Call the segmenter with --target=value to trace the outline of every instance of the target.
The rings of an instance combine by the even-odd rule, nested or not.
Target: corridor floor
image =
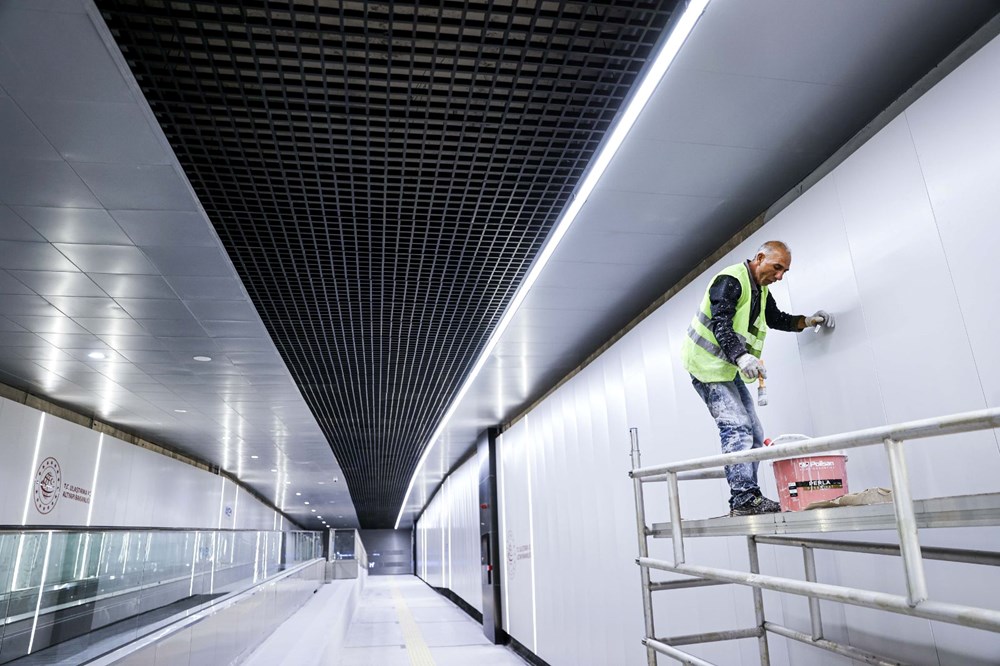
[[[490,644],[483,634],[481,626],[455,605],[414,576],[371,576],[368,580],[341,652],[343,666],[484,666],[522,666],[526,663],[507,648]]]
[[[280,627],[243,663],[248,666],[524,666],[525,662],[507,647],[491,645],[483,634],[481,625],[452,603],[413,575],[369,576],[349,625],[343,615],[351,589],[356,583],[352,580],[337,580],[324,586],[287,621]]]

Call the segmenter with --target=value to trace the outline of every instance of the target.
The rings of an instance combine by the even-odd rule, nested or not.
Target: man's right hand
[[[764,367],[758,359],[749,353],[741,355],[737,360],[737,364],[741,373],[748,379],[756,379],[760,377],[766,378],[766,372]]]

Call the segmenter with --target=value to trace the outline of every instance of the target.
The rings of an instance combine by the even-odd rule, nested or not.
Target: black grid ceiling
[[[344,470],[362,527],[391,527],[421,452],[559,214],[665,28],[676,0],[657,2],[389,2],[169,2],[154,0],[97,0],[101,11],[238,271],[263,320]]]

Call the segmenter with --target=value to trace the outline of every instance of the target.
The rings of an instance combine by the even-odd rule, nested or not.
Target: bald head
[[[770,240],[761,244],[757,251],[757,255],[763,254],[767,257],[773,256],[777,253],[782,253],[790,258],[791,254],[789,247],[784,242],[776,240]]]
[[[787,245],[781,241],[774,240],[764,242],[758,249],[756,254],[749,264],[751,274],[758,285],[766,286],[781,280],[786,272],[790,269],[791,259],[791,252]]]

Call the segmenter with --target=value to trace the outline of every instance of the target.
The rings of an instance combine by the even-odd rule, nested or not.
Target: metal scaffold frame
[[[678,648],[684,645],[757,637],[761,666],[769,666],[768,632],[808,644],[869,664],[897,666],[902,662],[824,638],[820,599],[1000,633],[1000,610],[930,600],[923,565],[923,559],[1000,566],[1000,553],[952,548],[921,548],[917,528],[1000,525],[1000,493],[913,501],[903,447],[904,441],[1000,427],[1000,407],[816,438],[777,446],[687,460],[645,468],[641,467],[637,428],[630,429],[633,483],[635,495],[640,569],[648,666],[656,666],[657,652],[694,666],[713,666],[708,662]],[[726,465],[788,458],[882,444],[888,458],[893,504],[886,504],[700,520],[682,520],[678,482],[697,479],[723,478]],[[653,592],[726,584],[744,585],[752,588],[756,625],[752,627],[682,636],[656,637],[652,598]],[[900,556],[906,583],[906,596],[817,582],[815,556],[816,549]],[[745,536],[748,549],[750,572],[688,564],[685,559],[684,538],[702,536]],[[808,597],[811,628],[809,634],[766,620],[762,593],[762,589]],[[802,548],[805,580],[760,574],[758,543]],[[895,529],[900,545],[786,536],[797,533],[878,530]],[[644,483],[666,482],[669,496],[670,523],[646,525]],[[648,538],[670,537],[673,547],[673,561],[649,558]],[[686,575],[688,579],[652,582],[650,569]]]

